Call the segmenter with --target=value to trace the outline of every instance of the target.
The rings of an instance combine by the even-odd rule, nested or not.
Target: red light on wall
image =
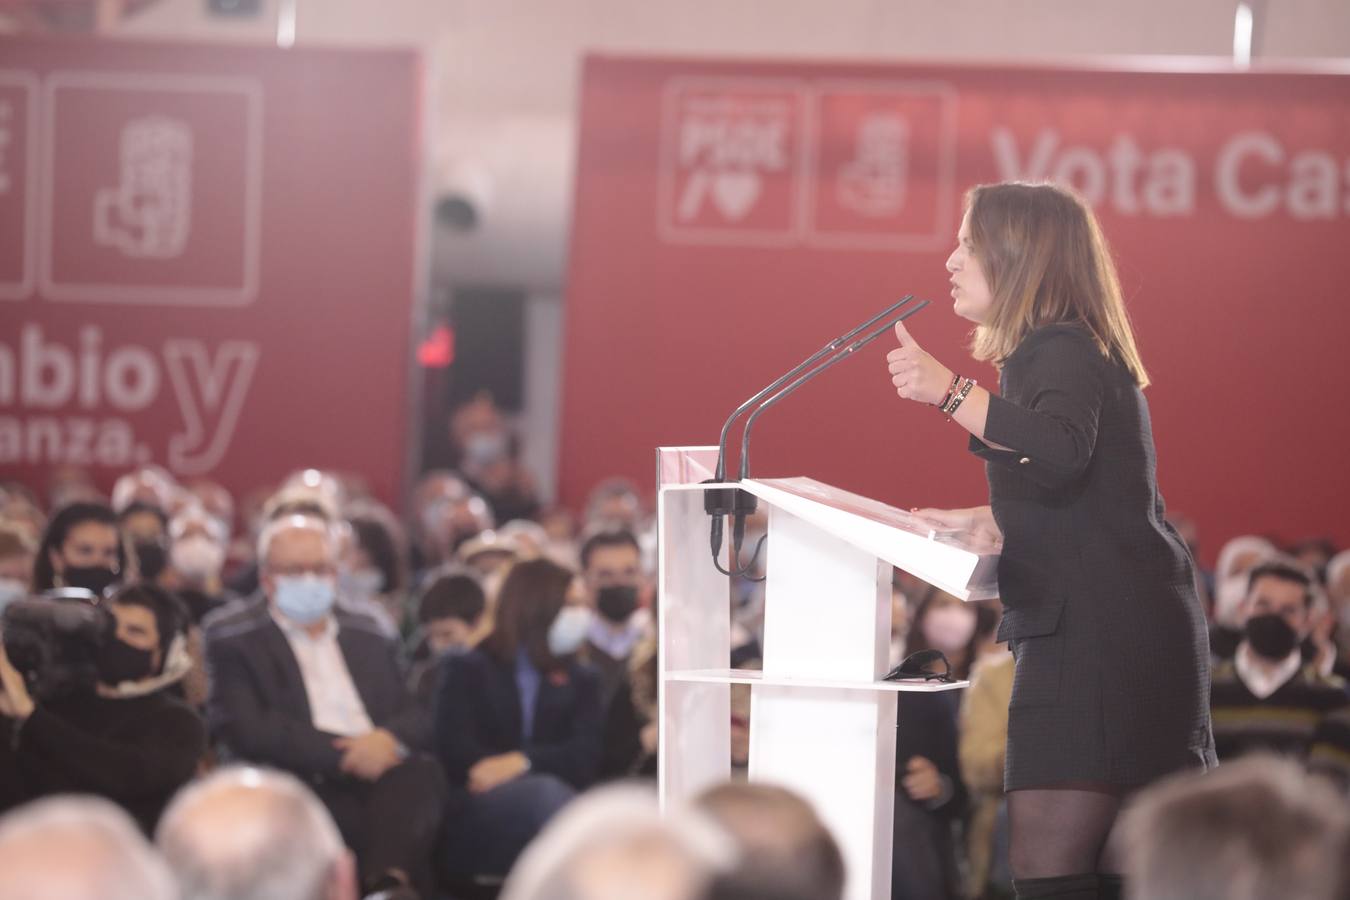
[[[450,366],[454,359],[454,330],[448,325],[443,323],[435,327],[419,347],[417,353],[418,363],[425,368],[445,368]]]

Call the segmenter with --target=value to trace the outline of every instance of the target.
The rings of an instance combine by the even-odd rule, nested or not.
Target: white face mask
[[[1241,608],[1248,589],[1248,574],[1239,574],[1224,578],[1215,586],[1213,620],[1217,624],[1237,628],[1242,626],[1243,622]]]
[[[550,652],[555,656],[565,656],[576,652],[587,637],[592,621],[592,613],[588,607],[570,605],[564,606],[550,626],[547,637]]]
[[[943,606],[938,608],[930,609],[925,616],[922,629],[924,637],[932,648],[948,653],[958,651],[966,647],[974,633],[976,625],[976,614],[974,609],[963,606]]]
[[[339,572],[338,581],[339,594],[353,599],[372,598],[376,596],[383,584],[383,576],[380,571],[373,569],[356,569]]]
[[[204,536],[194,535],[173,542],[170,551],[170,563],[174,570],[190,581],[201,582],[213,578],[219,574],[224,564],[226,552],[222,545]]]
[[[13,602],[25,598],[28,594],[27,584],[17,579],[6,577],[0,577],[0,614]]]

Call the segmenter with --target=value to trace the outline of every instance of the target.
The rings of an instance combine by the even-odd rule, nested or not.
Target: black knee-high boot
[[[1038,900],[1038,898],[1055,898],[1055,900],[1099,900],[1099,876],[1095,873],[1072,875],[1030,879],[1013,879],[1013,885],[1017,900]]]
[[[1123,896],[1124,879],[1120,874],[1099,873],[1098,877],[1099,885],[1098,897],[1102,900],[1120,900]]]

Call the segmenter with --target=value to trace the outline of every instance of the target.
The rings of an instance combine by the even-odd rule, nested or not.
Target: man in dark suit
[[[286,516],[266,524],[259,539],[260,594],[220,611],[205,623],[206,652],[211,684],[207,715],[214,735],[230,756],[292,772],[309,784],[329,809],[349,846],[356,852],[366,885],[373,889],[411,883],[425,891],[431,886],[430,852],[439,826],[445,791],[444,777],[433,758],[419,755],[430,743],[430,723],[405,688],[393,645],[372,620],[335,606],[337,545],[329,523],[311,516]]]

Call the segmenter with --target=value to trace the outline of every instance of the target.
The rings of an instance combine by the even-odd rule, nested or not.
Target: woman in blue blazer
[[[443,868],[451,877],[506,873],[522,849],[560,807],[595,780],[601,754],[602,714],[598,673],[575,657],[589,629],[591,613],[581,584],[573,572],[541,558],[514,565],[500,588],[493,630],[476,649],[444,661],[435,702],[436,750],[452,786]]]

